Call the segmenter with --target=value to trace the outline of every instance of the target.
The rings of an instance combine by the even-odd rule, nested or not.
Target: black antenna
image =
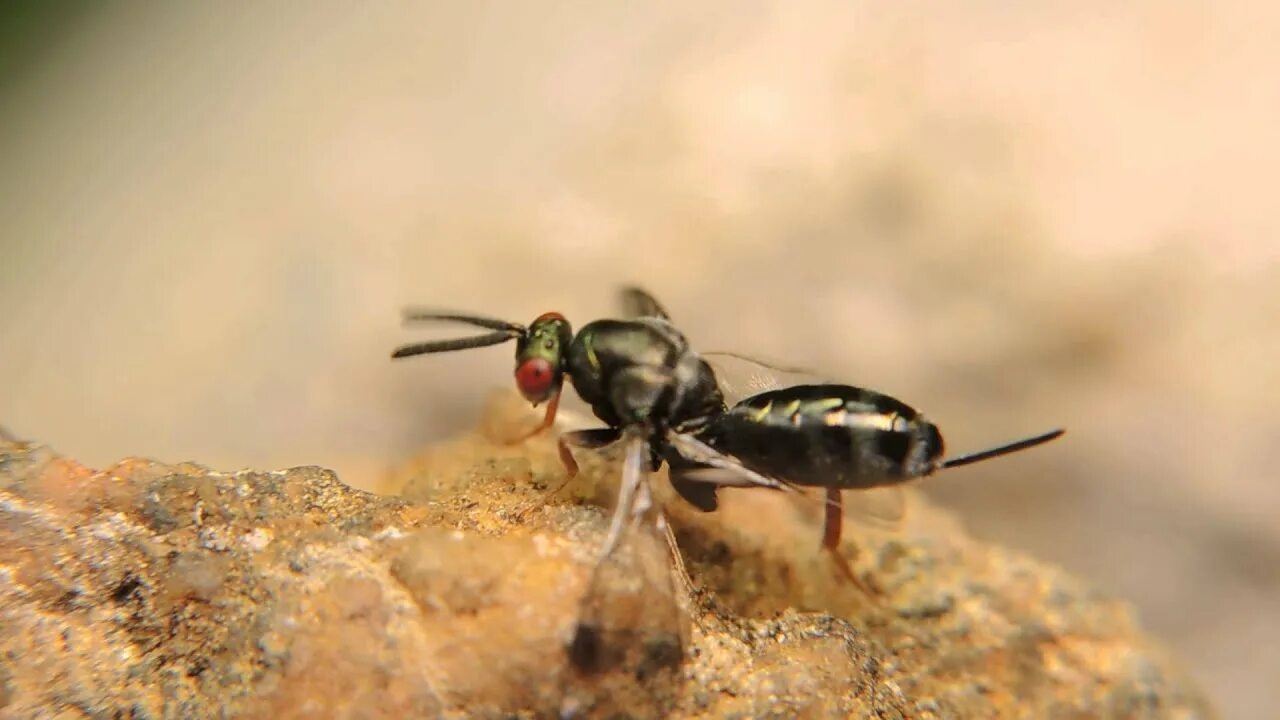
[[[1065,429],[1060,428],[1041,434],[1023,439],[1004,445],[945,460],[937,464],[938,469],[953,468],[970,464],[1001,456],[1033,447],[1054,440],[1065,433]]]
[[[481,336],[414,343],[401,346],[390,355],[394,359],[426,354],[477,348],[500,344],[524,335],[527,331],[523,325],[486,317],[446,311],[440,311],[418,308],[405,308],[402,312],[403,322],[408,323],[441,321],[463,323],[495,331]]]
[[[414,308],[406,308],[402,313],[404,323],[438,321],[464,323],[492,330],[498,330],[521,335],[525,330],[524,326],[518,324],[496,319],[479,316]]]
[[[424,354],[444,352],[490,346],[500,344],[513,339],[518,336],[506,330],[475,337],[423,342],[405,345],[398,348],[390,355],[394,359]]]

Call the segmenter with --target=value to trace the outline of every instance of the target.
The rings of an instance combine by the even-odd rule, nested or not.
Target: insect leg
[[[656,521],[664,536],[671,556],[674,571],[686,594],[692,593],[693,585],[672,528],[664,513],[659,513]]]
[[[579,472],[579,467],[572,453],[571,447],[594,449],[604,447],[617,441],[622,433],[618,428],[593,428],[564,433],[556,440],[560,459],[565,468],[566,476],[558,485],[547,493],[548,496],[556,495],[566,487]],[[516,519],[521,519],[529,512],[542,503],[524,507],[515,513]]]
[[[857,577],[846,559],[840,552],[839,548],[842,534],[843,516],[842,491],[837,488],[828,488],[826,492],[827,500],[825,507],[825,516],[822,546],[828,552],[843,575],[868,597],[875,598],[876,594]]]
[[[503,440],[504,444],[511,445],[518,444],[528,439],[553,426],[558,409],[561,394],[561,390],[557,389],[552,395],[548,402],[543,420],[537,425],[526,431],[520,433],[513,437]],[[562,459],[564,455],[562,451]]]
[[[565,468],[567,476],[566,482],[577,475],[579,467],[572,453],[571,447],[577,447],[587,449],[599,449],[615,442],[622,436],[619,428],[594,428],[565,433],[560,436],[557,442],[560,459]]]
[[[842,493],[839,489],[829,488],[825,491],[830,502],[825,506],[824,529],[822,543],[822,547],[832,549],[837,548],[841,540],[843,515]]]
[[[696,588],[689,573],[676,539],[672,526],[664,513],[659,513],[656,519],[659,529],[663,534],[667,544],[672,565],[671,569],[675,579],[672,589],[678,591],[678,604],[682,610],[698,627],[703,627],[699,613],[695,612],[694,608]]]
[[[602,561],[608,558],[616,548],[626,524],[638,516],[637,509],[642,513],[652,504],[648,495],[642,463],[647,451],[647,443],[638,439],[632,441],[628,446],[623,466],[621,482],[615,511],[611,521],[609,530],[597,561],[596,570]],[[635,499],[643,484],[645,499],[643,508]]]

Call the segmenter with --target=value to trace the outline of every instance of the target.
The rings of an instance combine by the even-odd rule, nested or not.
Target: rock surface
[[[586,594],[618,465],[608,454],[581,458],[584,472],[569,488],[551,494],[563,477],[549,437],[510,447],[493,441],[519,414],[501,397],[481,430],[432,449],[389,478],[387,496],[353,490],[321,468],[229,473],[131,459],[97,472],[32,443],[0,442],[0,718],[388,717],[855,717],[1196,718],[1213,716],[1202,695],[1158,645],[1139,633],[1126,605],[1024,555],[971,540],[953,519],[912,494],[907,519],[893,530],[848,526],[845,550],[877,598],[861,595],[818,550],[818,507],[762,491],[725,491],[721,512],[703,516],[669,500],[665,504],[694,584],[691,591],[672,579],[666,546],[657,534],[638,529]],[[566,648],[581,616],[602,628],[590,665],[574,665]]]

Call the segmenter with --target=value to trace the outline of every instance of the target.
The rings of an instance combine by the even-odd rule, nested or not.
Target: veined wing
[[[680,682],[679,667],[690,635],[685,582],[674,582],[672,569],[683,567],[660,509],[655,506],[645,470],[648,452],[646,442],[632,438],[627,446],[617,504],[610,528],[597,560],[590,571],[568,649],[571,672],[566,676],[564,708],[592,717],[626,713],[661,716],[671,711],[661,703],[674,695],[674,689],[661,686]]]
[[[907,499],[903,484],[845,492],[843,502],[846,516],[861,524],[878,527],[887,530],[897,529],[905,516]]]
[[[808,369],[783,366],[738,353],[721,351],[700,353],[712,368],[726,403],[731,407],[746,398],[768,391],[804,384],[829,384],[829,380]]]
[[[807,369],[780,365],[734,352],[709,352],[700,354],[712,367],[725,400],[730,407],[747,398],[761,393],[799,385],[831,385],[830,380]],[[891,529],[898,526],[905,515],[906,497],[902,486],[888,486],[844,493],[844,513],[856,522]],[[673,479],[685,481],[683,494],[700,507],[715,504],[709,493],[690,482],[708,482],[720,486],[761,485],[726,466],[716,472],[700,470],[674,474]],[[749,468],[749,464],[737,458],[729,458],[732,462]],[[803,495],[817,503],[823,503],[822,497]],[[787,484],[787,477],[778,477],[773,479]]]
[[[620,292],[619,297],[623,314],[625,318],[653,317],[670,321],[670,316],[658,301],[646,291],[636,286],[626,286]]]

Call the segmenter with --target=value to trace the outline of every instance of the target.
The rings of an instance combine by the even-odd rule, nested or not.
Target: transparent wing
[[[640,710],[645,715],[662,716],[670,711],[662,699],[672,697],[675,683],[679,682],[679,667],[690,635],[688,605],[684,583],[677,583],[672,576],[681,563],[672,564],[672,552],[678,553],[661,513],[654,502],[642,464],[646,446],[639,442],[628,447],[613,526],[587,579],[567,653],[573,671],[567,679],[567,702],[593,717]]]
[[[803,384],[826,384],[831,381],[807,369],[778,365],[748,356],[731,352],[708,352],[700,354],[712,367],[727,404],[731,406],[748,397],[767,391]]]
[[[844,510],[846,518],[860,524],[891,530],[898,528],[906,515],[907,496],[901,484],[892,486],[844,492]]]
[[[643,289],[633,286],[629,286],[622,289],[619,297],[624,317],[632,318],[637,317],[654,317],[666,320],[670,320],[669,314],[653,296]]]
[[[684,642],[683,614],[672,578],[672,566],[666,540],[657,521],[648,519],[630,528],[613,553],[601,560],[592,572],[581,604],[569,656],[576,671],[587,675],[617,671],[653,673],[665,666],[677,666],[682,658]]]

